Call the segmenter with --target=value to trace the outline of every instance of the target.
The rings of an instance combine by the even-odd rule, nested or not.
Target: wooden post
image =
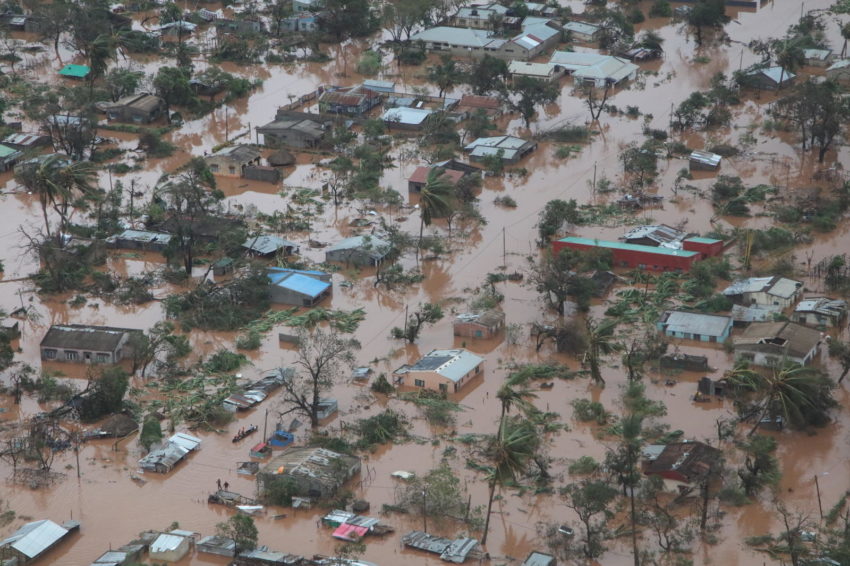
[[[823,513],[821,495],[819,487],[819,483],[818,476],[816,473],[814,476],[814,480],[815,482],[818,501],[820,518],[823,520]]]

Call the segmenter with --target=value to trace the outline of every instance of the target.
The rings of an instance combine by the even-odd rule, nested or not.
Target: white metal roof
[[[575,32],[586,35],[592,35],[598,31],[599,31],[600,27],[593,24],[582,22],[575,21],[571,21],[564,24],[564,29],[573,32]]]
[[[708,315],[704,314],[678,311],[668,311],[663,314],[661,321],[666,325],[666,331],[687,334],[695,334],[718,337],[724,335],[732,324],[732,319],[727,316]]]
[[[518,75],[536,77],[547,77],[552,74],[554,66],[552,63],[537,63],[521,61],[511,61],[508,68],[509,73],[513,75]]]
[[[434,42],[440,42],[463,47],[483,47],[491,42],[490,33],[484,30],[443,26],[440,26],[422,31],[412,36],[413,41],[420,40]]]
[[[0,543],[0,547],[10,546],[17,551],[31,559],[38,556],[68,534],[68,530],[48,519],[45,519],[25,524],[11,536]]]
[[[169,442],[175,444],[188,451],[193,451],[200,445],[202,441],[201,439],[185,433],[175,433],[169,440]]]
[[[386,110],[382,116],[382,120],[386,122],[396,123],[410,125],[420,125],[435,111],[425,108],[419,108],[399,107]]]
[[[464,349],[451,349],[449,350],[433,350],[424,356],[415,364],[409,369],[416,371],[418,365],[426,366],[436,373],[456,383],[477,366],[484,361],[484,359]],[[429,359],[444,359],[440,365],[432,368],[428,363]]]
[[[156,553],[167,552],[177,550],[186,539],[186,537],[173,534],[160,534],[150,546],[150,553]]]

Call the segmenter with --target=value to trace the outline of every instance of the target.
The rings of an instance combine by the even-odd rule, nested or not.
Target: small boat
[[[232,442],[236,443],[257,431],[258,427],[256,425],[252,425],[246,429],[241,430],[233,437]]]

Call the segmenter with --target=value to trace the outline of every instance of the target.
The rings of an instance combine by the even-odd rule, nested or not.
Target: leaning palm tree
[[[420,231],[418,248],[422,249],[423,234],[425,225],[430,226],[434,218],[445,216],[450,212],[453,202],[454,189],[452,183],[445,175],[445,170],[434,168],[429,171],[425,184],[420,193]]]
[[[67,228],[69,211],[79,196],[88,197],[95,191],[95,166],[90,161],[69,163],[69,159],[64,155],[54,154],[43,158],[39,158],[23,164],[16,173],[16,180],[30,192],[37,195],[44,219],[46,235],[50,239],[51,233],[48,209],[53,208],[60,216],[60,233]]]
[[[489,489],[488,504],[485,519],[484,531],[481,543],[486,545],[493,502],[497,485],[501,487],[514,480],[525,471],[528,463],[534,456],[540,444],[540,435],[531,421],[521,417],[514,417],[506,420],[498,435],[492,438],[486,449],[487,456],[491,463],[486,477]]]
[[[738,365],[727,374],[726,378],[730,385],[750,394],[753,398],[747,416],[755,416],[755,423],[748,434],[752,436],[764,418],[774,419],[780,417],[793,426],[800,427],[823,424],[828,420],[827,411],[837,404],[830,391],[834,388],[833,382],[817,368],[806,367],[784,359],[780,364],[759,372],[745,365]]]
[[[601,373],[600,364],[602,357],[613,353],[621,349],[622,345],[614,339],[614,332],[616,328],[616,321],[612,319],[606,319],[598,323],[589,317],[586,322],[587,336],[587,348],[584,355],[585,362],[589,365],[591,376],[595,384],[605,387],[605,381]]]
[[[501,404],[501,413],[499,423],[499,436],[501,434],[506,422],[507,417],[513,407],[518,408],[520,412],[526,414],[536,410],[530,400],[537,397],[532,390],[519,383],[512,383],[510,378],[496,391],[496,396],[499,400]]]

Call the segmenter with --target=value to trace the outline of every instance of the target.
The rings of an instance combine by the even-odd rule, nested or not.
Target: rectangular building
[[[618,242],[577,237],[569,237],[553,242],[553,252],[558,253],[561,249],[568,248],[581,251],[594,250],[611,250],[614,267],[635,268],[656,271],[689,271],[695,262],[700,259],[700,252],[664,248]]]
[[[41,353],[41,359],[47,361],[65,361],[81,363],[117,363],[129,356],[132,350],[128,345],[131,334],[142,331],[133,329],[73,324],[69,325],[52,325],[40,343]]]
[[[657,328],[669,337],[695,340],[706,342],[724,342],[729,336],[733,325],[731,317],[678,311],[665,311],[657,323]]]
[[[393,372],[396,377],[396,383],[439,391],[444,393],[457,392],[474,378],[481,375],[484,359],[464,349],[453,349],[449,350],[432,350],[413,365],[404,365]]]

